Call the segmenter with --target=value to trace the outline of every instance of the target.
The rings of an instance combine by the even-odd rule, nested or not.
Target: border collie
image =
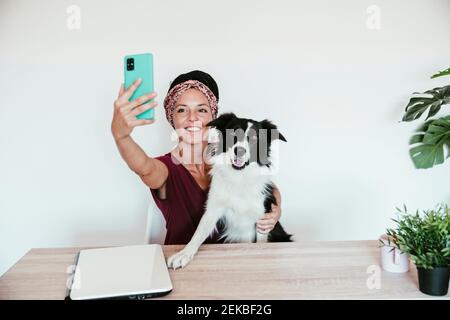
[[[268,234],[261,234],[256,231],[256,222],[271,210],[272,204],[276,204],[276,200],[273,194],[273,184],[271,180],[271,172],[272,166],[270,152],[271,142],[277,139],[287,142],[285,138],[269,120],[255,121],[250,119],[238,118],[234,113],[226,113],[206,125],[210,127],[208,141],[208,152],[212,166],[210,173],[212,178],[205,211],[192,238],[183,250],[169,257],[168,266],[174,269],[186,266],[196,253],[201,244],[216,230],[218,225],[225,242],[291,242],[291,235],[287,234],[278,221],[275,226]]]

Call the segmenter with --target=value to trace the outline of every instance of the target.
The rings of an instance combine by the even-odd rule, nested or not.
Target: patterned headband
[[[187,90],[193,88],[198,90],[203,93],[208,100],[212,115],[213,120],[217,117],[218,107],[218,103],[216,97],[212,91],[206,85],[199,81],[195,80],[188,80],[175,86],[168,92],[166,97],[164,101],[164,105],[166,117],[170,124],[174,127],[173,118],[173,114],[175,109],[175,105],[180,96]]]

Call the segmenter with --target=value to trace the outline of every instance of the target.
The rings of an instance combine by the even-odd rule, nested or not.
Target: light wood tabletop
[[[380,248],[377,241],[338,241],[338,242],[231,244],[219,244],[203,245],[192,262],[183,269],[170,270],[170,275],[173,285],[173,291],[160,299],[350,299],[450,299],[450,295],[439,297],[428,296],[419,291],[416,268],[411,264],[410,272],[400,274],[390,273],[382,270],[379,265]],[[67,284],[71,276],[69,272],[77,252],[83,248],[57,248],[55,249],[32,249],[6,273],[0,279],[0,299],[65,299]],[[166,258],[184,246],[162,246]]]

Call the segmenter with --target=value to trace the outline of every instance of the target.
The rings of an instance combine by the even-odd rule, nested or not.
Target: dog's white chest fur
[[[255,165],[254,167],[249,167],[241,172],[228,168],[218,166],[214,167],[211,173],[213,177],[208,197],[208,207],[218,209],[218,214],[221,213],[221,220],[225,229],[223,231],[223,237],[226,242],[254,242],[256,236],[258,241],[267,241],[266,236],[257,235],[255,225],[256,221],[264,216],[264,205],[265,195],[263,193],[267,183],[270,183],[270,176],[266,174],[255,174],[254,170],[260,170],[260,167]]]

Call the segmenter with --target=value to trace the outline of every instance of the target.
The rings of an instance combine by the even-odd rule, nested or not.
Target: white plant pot
[[[387,240],[382,238],[381,239],[385,246],[382,246],[380,251],[381,265],[383,269],[389,272],[398,273],[404,273],[409,271],[410,262],[408,256],[399,249],[392,244],[393,243],[389,244]]]

